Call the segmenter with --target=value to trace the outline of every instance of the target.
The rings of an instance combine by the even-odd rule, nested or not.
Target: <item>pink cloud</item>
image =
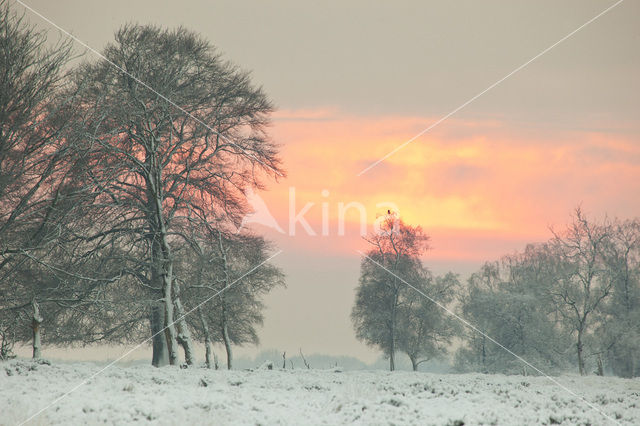
[[[582,202],[587,211],[597,215],[607,212],[612,216],[629,217],[640,210],[640,142],[625,135],[556,130],[551,138],[547,129],[520,129],[515,125],[492,120],[472,122],[450,119],[360,177],[355,176],[359,171],[417,133],[433,121],[420,117],[361,117],[340,115],[336,109],[288,111],[280,112],[272,129],[274,139],[283,144],[283,157],[288,173],[288,178],[261,195],[282,227],[288,229],[289,187],[295,187],[298,208],[308,202],[315,202],[306,217],[313,229],[320,230],[322,221],[321,202],[329,203],[330,226],[335,234],[337,202],[360,201],[367,209],[367,220],[372,223],[377,212],[375,203],[390,200],[399,206],[403,218],[413,224],[419,224],[443,241],[435,243],[440,257],[481,259],[529,240],[540,240],[548,238],[548,225],[564,223],[573,207]],[[286,244],[303,247],[324,246],[321,242],[298,235]],[[343,241],[342,247],[363,246],[358,238]],[[358,229],[355,214],[348,226]],[[325,189],[331,193],[326,198],[320,195]]]

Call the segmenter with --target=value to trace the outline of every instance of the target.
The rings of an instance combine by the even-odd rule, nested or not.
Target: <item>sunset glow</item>
[[[391,370],[398,342],[405,344],[439,322],[426,292],[440,293],[449,319],[483,323],[502,305],[533,315],[551,300],[555,310],[530,319],[531,329],[546,331],[557,325],[562,332],[548,340],[574,346],[549,346],[541,335],[522,356],[583,350],[565,337],[582,333],[566,315],[570,291],[559,286],[578,283],[580,265],[564,266],[580,256],[558,249],[570,223],[594,223],[608,236],[599,260],[613,271],[597,284],[607,303],[592,307],[588,341],[605,333],[620,300],[633,301],[611,292],[618,252],[633,253],[624,243],[640,232],[640,205],[640,2],[604,1],[470,2],[416,1],[250,2],[187,0],[183,2],[0,0],[0,5],[16,12],[0,16],[25,26],[25,37],[36,37],[30,47],[4,30],[4,56],[5,77],[32,60],[19,55],[60,51],[60,67],[43,66],[43,75],[56,70],[41,90],[30,86],[41,80],[30,64],[14,77],[2,79],[5,127],[0,142],[8,136],[20,142],[0,153],[0,285],[0,309],[13,323],[0,319],[0,338],[7,323],[17,328],[23,356],[29,356],[29,341],[61,359],[152,358],[154,365],[178,364],[175,349],[184,344],[184,360],[226,353],[229,367],[236,350],[238,371],[244,356],[253,370],[268,358],[279,368],[298,354],[347,357],[372,365],[388,358]],[[482,305],[489,297],[471,295],[487,263],[532,254],[541,256],[524,265],[522,299],[501,298],[495,305]],[[434,343],[428,363],[446,351],[448,369],[478,335],[462,321],[459,331],[443,327],[420,342]],[[388,298],[365,309],[388,316],[369,326],[372,336],[365,336],[353,313],[375,293]],[[401,233],[388,233],[387,253],[373,234],[377,221],[399,217]],[[103,297],[122,310],[95,324],[105,335],[78,326],[101,317]],[[400,297],[398,272],[420,285],[426,291]],[[592,372],[612,346],[604,340],[589,348]],[[36,150],[29,138],[52,126],[61,127]],[[382,278],[368,256],[373,252],[393,270]],[[406,244],[404,259],[392,240],[399,235]],[[567,361],[533,358],[546,368]],[[505,274],[500,285],[516,287],[514,275]],[[639,345],[628,348],[635,369]],[[65,344],[86,345],[84,356]],[[482,338],[482,367],[472,371],[487,372]],[[190,337],[197,343],[196,351],[187,350]],[[558,269],[539,278],[537,270]],[[512,333],[495,328],[513,343]],[[386,327],[387,337],[371,337]],[[556,246],[547,243],[558,229]],[[78,294],[76,304],[61,307]],[[611,352],[601,365],[619,356]],[[546,415],[534,421],[553,423]],[[393,328],[405,329],[402,340]],[[30,199],[42,193],[42,204]],[[639,272],[638,251],[632,257]],[[214,352],[203,349],[213,341]]]
[[[349,117],[332,110],[284,111],[276,113],[272,134],[274,139],[286,146],[283,153],[288,169],[288,177],[261,194],[272,213],[283,226],[288,223],[289,187],[295,188],[297,212],[308,202],[315,203],[304,216],[314,230],[320,235],[322,218],[321,203],[328,203],[331,235],[336,235],[338,203],[360,202],[366,207],[368,226],[387,208],[376,208],[376,203],[395,203],[405,221],[423,226],[433,236],[434,258],[488,260],[488,254],[477,241],[490,239],[495,250],[510,250],[515,241],[536,241],[548,238],[550,225],[562,224],[572,209],[580,203],[595,216],[614,209],[622,215],[630,215],[639,209],[640,177],[640,149],[633,139],[623,135],[573,131],[554,132],[553,137],[543,130],[519,129],[513,124],[496,121],[473,122],[451,119],[407,146],[361,176],[356,176],[359,171],[413,136],[436,119],[415,117]],[[346,217],[352,235],[358,233],[359,215],[353,208]],[[312,249],[314,240],[296,238],[286,244]],[[329,197],[322,196],[322,190],[329,190]],[[449,239],[463,243],[456,247]]]

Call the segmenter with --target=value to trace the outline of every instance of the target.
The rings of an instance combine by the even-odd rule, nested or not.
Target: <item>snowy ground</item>
[[[611,378],[566,376],[558,378],[561,383],[583,397],[616,421],[611,421],[547,379],[534,377],[469,374],[463,375],[437,375],[426,373],[370,371],[292,370],[216,371],[194,368],[183,370],[172,367],[157,369],[147,366],[122,367],[112,366],[28,423],[30,424],[213,424],[217,425],[234,424],[260,425],[281,424],[405,424],[428,425],[492,424],[507,425],[544,424],[640,424],[640,381]],[[0,425],[18,424],[102,368],[91,363],[57,364],[49,365],[20,360],[0,363]]]

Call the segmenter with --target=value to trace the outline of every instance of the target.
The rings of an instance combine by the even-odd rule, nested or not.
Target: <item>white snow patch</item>
[[[195,367],[187,369],[168,367],[157,369],[150,366],[112,366],[32,420],[29,424],[131,424],[150,423],[159,425],[182,424],[298,425],[375,424],[445,425],[508,424],[532,425],[549,424],[610,424],[603,415],[543,377],[531,377],[471,374],[451,375],[405,372],[365,371],[259,369],[252,371],[216,371]],[[19,424],[103,367],[90,363],[57,364],[49,365],[20,360],[0,363],[0,425]],[[621,424],[640,424],[640,381],[608,377],[561,376],[556,379]]]

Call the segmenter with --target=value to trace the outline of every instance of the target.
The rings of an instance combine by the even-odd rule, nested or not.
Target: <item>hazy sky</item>
[[[407,222],[422,225],[432,237],[433,249],[424,261],[438,273],[450,269],[466,275],[485,261],[524,247],[525,242],[548,239],[548,225],[565,223],[573,207],[580,203],[589,215],[631,217],[640,213],[640,2],[627,0],[544,55],[376,167],[357,178],[358,172],[523,64],[601,12],[616,1],[337,1],[333,2],[269,1],[75,1],[25,0],[28,5],[99,51],[122,23],[133,22],[189,27],[212,41],[229,60],[252,72],[254,81],[265,89],[278,107],[271,134],[280,144],[289,176],[260,194],[280,225],[288,232],[289,187],[296,190],[296,213],[308,202],[314,202],[306,218],[318,234],[321,230],[321,203],[328,203],[330,236],[308,236],[298,227],[295,237],[260,228],[284,251],[275,260],[288,274],[288,287],[268,296],[265,326],[260,333],[263,348],[351,355],[370,360],[378,355],[355,340],[349,318],[359,271],[358,249],[367,250],[351,214],[346,237],[336,236],[337,203],[360,202],[366,207],[369,224],[380,213],[379,202],[394,202]],[[58,30],[28,11],[27,18],[56,38]]]

